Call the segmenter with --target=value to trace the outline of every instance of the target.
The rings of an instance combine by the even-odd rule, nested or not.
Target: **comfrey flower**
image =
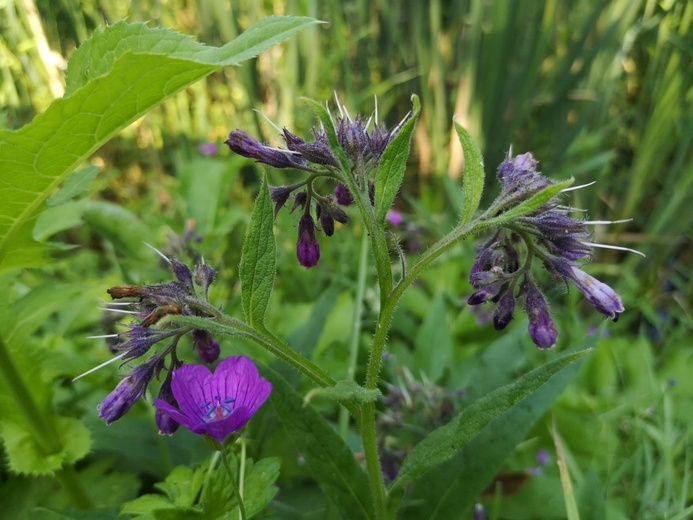
[[[609,286],[586,274],[579,266],[591,259],[593,246],[633,251],[629,249],[612,246],[601,246],[590,242],[589,224],[610,222],[590,222],[570,216],[575,209],[561,205],[560,195],[553,198],[534,212],[507,223],[488,241],[477,250],[469,281],[476,291],[467,300],[471,306],[491,301],[495,306],[493,322],[496,329],[503,330],[513,318],[517,300],[523,300],[523,307],[529,318],[529,331],[531,339],[540,349],[554,348],[558,337],[558,332],[550,312],[545,296],[532,277],[531,266],[534,259],[540,260],[543,266],[556,280],[576,286],[599,312],[615,321],[624,308],[620,298]],[[498,169],[497,175],[502,185],[502,190],[488,213],[498,214],[526,200],[554,182],[536,170],[537,162],[530,152],[513,157],[510,152]]]
[[[128,285],[111,287],[108,292],[114,300],[128,300],[112,303],[104,310],[133,316],[134,321],[126,326],[127,330],[119,334],[110,334],[93,338],[116,338],[120,341],[111,348],[119,354],[108,363],[117,360],[131,361],[145,356],[158,344],[164,341],[164,346],[158,349],[144,362],[134,368],[103,401],[99,406],[99,415],[109,424],[123,416],[145,392],[150,381],[166,368],[166,357],[170,356],[169,375],[160,389],[159,398],[170,403],[174,402],[170,396],[170,372],[181,365],[175,353],[181,338],[190,333],[192,337],[192,345],[201,359],[207,363],[214,363],[220,355],[220,347],[208,331],[166,322],[161,325],[161,319],[171,315],[206,316],[200,309],[206,305],[209,285],[214,281],[215,271],[203,260],[193,271],[184,264],[157,251],[169,264],[175,277],[174,281],[153,285]],[[161,431],[175,431],[174,427],[161,418],[156,419]],[[195,287],[201,288],[202,298],[197,296]],[[82,377],[104,365],[101,365],[78,377]]]
[[[161,413],[196,434],[209,437],[221,446],[234,440],[250,419],[271,394],[272,386],[269,382],[259,376],[257,369],[249,358],[242,356],[225,358],[212,374],[207,367],[200,365],[184,365],[173,372],[171,389],[178,407],[169,400],[154,399],[153,403]]]
[[[304,180],[288,186],[270,187],[271,199],[275,204],[275,217],[293,195],[292,212],[299,208],[303,211],[298,223],[297,256],[300,264],[308,269],[317,265],[319,257],[319,246],[313,230],[319,229],[327,236],[333,236],[336,221],[345,225],[349,219],[343,208],[353,203],[355,195],[372,204],[375,191],[373,175],[387,146],[397,134],[409,115],[392,130],[377,122],[377,106],[374,117],[367,119],[359,115],[352,118],[344,107],[337,101],[339,116],[332,118],[333,129],[337,138],[339,149],[333,150],[324,127],[312,127],[313,140],[305,140],[286,129],[276,129],[286,145],[285,149],[272,147],[255,140],[242,130],[236,130],[230,133],[226,143],[233,152],[276,168],[292,168],[308,173]],[[332,183],[327,194],[323,188],[324,180]],[[346,184],[356,187],[360,193],[352,194]],[[339,153],[347,160],[345,165],[337,158]]]

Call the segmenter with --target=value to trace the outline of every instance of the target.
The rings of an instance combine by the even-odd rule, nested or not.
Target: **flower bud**
[[[317,266],[320,255],[319,245],[315,237],[315,224],[311,215],[307,213],[300,218],[298,229],[298,237],[296,251],[299,264],[306,268]]]
[[[154,375],[155,371],[161,368],[161,360],[158,358],[153,358],[137,367],[121,381],[111,393],[107,395],[97,408],[99,412],[99,417],[105,420],[107,425],[122,417],[144,393],[148,384]]]
[[[496,330],[502,330],[512,321],[515,307],[515,297],[512,289],[508,288],[503,294],[498,301],[498,305],[493,315],[493,323]]]
[[[193,331],[193,347],[197,352],[200,359],[209,364],[213,363],[219,358],[220,352],[220,346],[218,342],[214,340],[208,331],[201,329],[197,329]]]
[[[523,286],[525,294],[525,310],[529,319],[529,324],[528,329],[532,340],[539,349],[550,349],[554,347],[556,343],[558,335],[557,329],[550,315],[547,303],[543,294],[533,282],[525,282]]]
[[[343,206],[348,206],[353,203],[353,199],[352,195],[346,186],[342,183],[338,183],[334,190],[334,195],[338,203]]]
[[[332,236],[334,233],[334,219],[331,214],[327,211],[323,210],[320,215],[320,222],[322,229],[326,236]]]
[[[618,314],[625,311],[620,297],[612,288],[589,275],[580,269],[573,267],[571,280],[596,309],[598,311],[614,321],[618,319]]]
[[[290,153],[274,149],[263,144],[249,136],[245,131],[237,130],[230,133],[228,138],[225,144],[234,152],[242,156],[254,159],[265,164],[278,168],[283,168],[294,167],[297,163]]]
[[[208,297],[208,288],[213,283],[216,273],[216,271],[208,264],[203,259],[201,263],[196,266],[193,275],[194,283],[199,286],[203,291],[206,300]]]
[[[178,429],[180,424],[171,418],[168,414],[157,408],[155,415],[155,419],[160,435],[173,435]],[[158,400],[165,402],[173,406],[179,406],[173,394],[171,387],[172,375],[175,368],[178,368],[172,365],[169,369],[167,376],[162,385],[157,396]]]

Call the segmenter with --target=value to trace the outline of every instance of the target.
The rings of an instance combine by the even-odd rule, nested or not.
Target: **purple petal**
[[[268,397],[272,388],[270,383],[259,377],[258,370],[249,358],[242,356],[230,357],[221,362],[216,368],[213,378],[212,386],[215,390],[215,394],[224,398],[235,398],[234,407],[246,407],[251,417]]]
[[[174,395],[182,413],[187,416],[195,419],[197,423],[204,422],[204,418],[207,409],[206,404],[214,402],[215,393],[212,388],[211,382],[213,377],[209,369],[202,365],[184,365],[178,369],[174,373],[171,386]]]
[[[245,407],[240,407],[235,409],[226,417],[220,420],[207,423],[199,424],[190,429],[194,433],[202,435],[207,435],[215,439],[221,443],[230,435],[243,429],[252,416]]]

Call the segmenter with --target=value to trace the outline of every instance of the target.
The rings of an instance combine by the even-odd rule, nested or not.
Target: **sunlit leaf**
[[[252,325],[262,326],[273,287],[276,268],[276,243],[273,232],[273,205],[270,197],[269,188],[265,179],[256,200],[254,209],[249,222],[240,262],[239,273],[242,289],[242,303],[247,322]]]
[[[42,247],[36,245],[31,238],[35,218],[45,201],[63,180],[91,154],[123,128],[172,95],[226,65],[234,65],[252,57],[301,30],[316,23],[314,19],[299,17],[275,17],[258,22],[235,40],[220,48],[209,47],[167,29],[151,29],[143,24],[117,23],[98,32],[73,54],[69,64],[66,97],[55,100],[46,111],[17,131],[0,130],[0,170],[4,179],[0,189],[0,271],[23,266],[37,266],[46,260]]]

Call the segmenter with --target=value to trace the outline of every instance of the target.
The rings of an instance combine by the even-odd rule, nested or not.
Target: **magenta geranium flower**
[[[161,399],[154,399],[153,403],[159,411],[164,413],[184,427],[196,434],[210,437],[222,444],[230,437],[241,431],[250,419],[271,394],[272,386],[269,382],[259,376],[257,369],[249,358],[242,356],[225,358],[212,374],[205,365],[184,365],[173,372],[171,389],[180,409]]]

